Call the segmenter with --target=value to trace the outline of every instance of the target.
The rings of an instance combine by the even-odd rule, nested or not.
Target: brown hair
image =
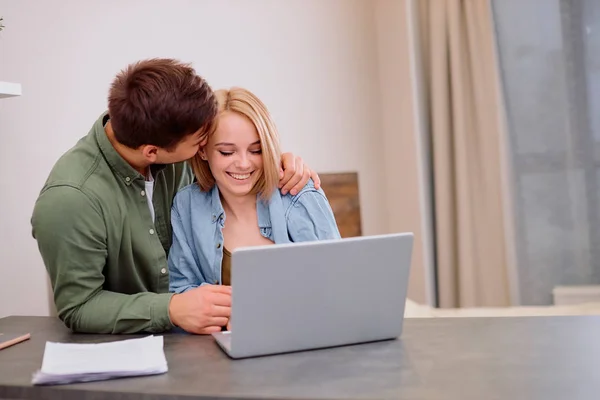
[[[235,112],[247,118],[254,124],[260,140],[263,160],[263,169],[261,174],[256,180],[251,193],[256,194],[260,193],[263,199],[269,199],[279,182],[279,168],[281,157],[281,152],[278,132],[267,108],[259,98],[248,90],[236,86],[228,90],[217,90],[215,94],[218,104],[218,115],[227,112]],[[208,191],[214,186],[215,180],[207,161],[203,160],[199,152],[190,161],[201,190]],[[215,132],[219,118],[208,133],[209,138]]]
[[[130,65],[116,76],[110,88],[108,102],[108,109],[113,131],[118,142],[131,148],[137,148],[143,145],[153,145],[170,150],[187,136],[196,132],[202,127],[206,132],[212,129],[211,125],[216,115],[217,107],[213,91],[204,79],[197,75],[195,71],[189,64],[185,64],[173,59],[147,59]]]

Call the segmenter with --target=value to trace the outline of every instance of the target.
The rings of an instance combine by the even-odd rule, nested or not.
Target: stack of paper
[[[102,380],[121,377],[161,374],[167,372],[168,368],[163,349],[163,336],[149,336],[141,339],[133,339],[104,343],[84,344],[47,342],[43,357],[42,368],[34,374],[32,384],[37,385],[62,384]]]

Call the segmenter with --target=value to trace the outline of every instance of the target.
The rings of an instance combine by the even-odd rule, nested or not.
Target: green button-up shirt
[[[193,182],[193,175],[188,165],[184,163],[151,167],[155,182],[153,200],[155,218],[153,222],[145,192],[145,178],[125,161],[108,141],[104,128],[109,116],[104,112],[96,122],[89,133],[57,161],[36,202],[31,221],[33,232],[53,286],[55,302],[59,316],[70,329],[81,332],[106,333],[159,332],[172,328],[168,310],[170,300],[167,255],[171,242],[170,210],[176,191]]]

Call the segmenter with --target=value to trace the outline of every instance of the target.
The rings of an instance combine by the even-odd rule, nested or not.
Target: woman
[[[282,195],[278,189],[280,150],[278,133],[266,107],[253,93],[241,88],[233,88],[229,90],[217,90],[218,112],[215,128],[210,132],[207,144],[191,162],[198,182],[181,190],[174,199],[172,213],[173,243],[169,254],[170,292],[180,293],[203,284],[231,285],[230,266],[231,252],[240,247],[341,238],[334,216],[323,190],[316,190],[311,180],[297,195]]]

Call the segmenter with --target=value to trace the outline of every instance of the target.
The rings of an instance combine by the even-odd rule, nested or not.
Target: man
[[[102,114],[85,137],[59,159],[53,168],[36,202],[32,218],[33,233],[52,283],[59,318],[73,331],[96,333],[164,332],[176,327],[198,334],[211,332],[226,324],[230,316],[230,288],[219,285],[207,285],[176,295],[168,293],[169,282],[167,256],[171,242],[170,210],[173,198],[179,189],[193,182],[193,174],[185,161],[191,158],[206,141],[207,132],[211,129],[217,112],[215,98],[209,85],[189,66],[170,59],[152,59],[133,64],[117,75],[110,88],[107,112]],[[303,165],[302,160],[288,153],[283,156],[280,186],[283,193],[299,191],[311,178],[318,184],[320,178]]]

